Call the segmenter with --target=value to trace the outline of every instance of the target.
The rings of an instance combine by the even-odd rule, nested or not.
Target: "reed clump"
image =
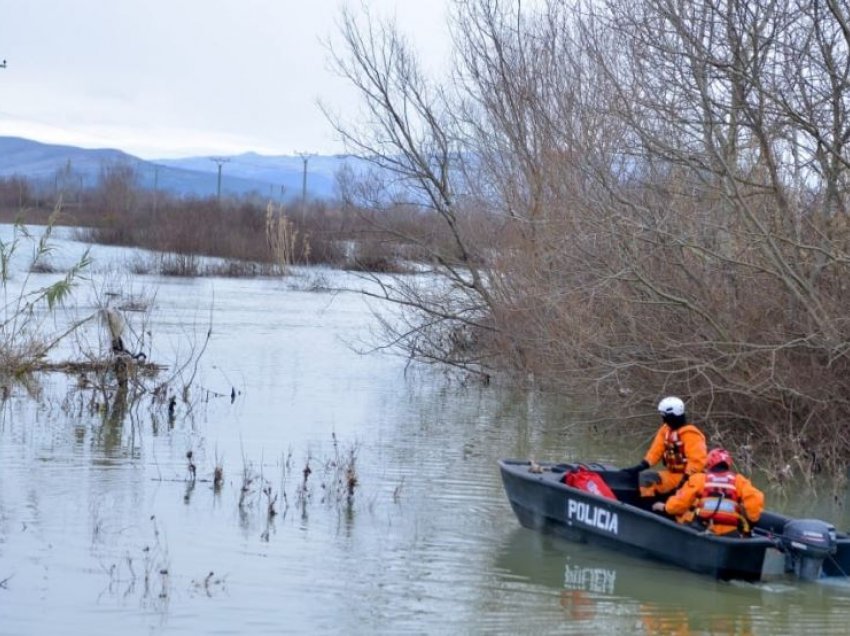
[[[302,464],[296,463],[291,449],[277,464],[280,474],[279,482],[275,483],[266,473],[266,468],[261,460],[257,466],[247,458],[243,456],[241,476],[236,495],[236,505],[241,523],[248,526],[254,523],[262,523],[260,538],[268,542],[276,530],[276,521],[286,519],[290,510],[290,502],[294,503],[302,518],[306,520],[311,505],[317,501],[324,505],[333,507],[349,515],[353,509],[357,494],[362,486],[357,466],[359,448],[358,444],[342,445],[334,433],[332,439],[332,452],[324,457],[308,452]],[[224,468],[221,460],[217,455],[211,477],[199,477],[195,454],[191,450],[186,453],[187,471],[185,478],[172,480],[186,482],[184,502],[189,505],[197,483],[212,483],[212,491],[217,498],[225,491]]]
[[[153,540],[139,549],[140,557],[128,552],[125,558],[112,563],[107,568],[104,564],[101,567],[109,578],[108,591],[123,598],[140,592],[141,603],[151,606],[155,609],[166,610],[172,591],[171,563],[168,548],[159,530],[156,518],[153,514],[150,518],[153,535]]]
[[[281,206],[275,207],[270,201],[266,210],[265,234],[268,247],[273,259],[281,274],[285,274],[295,260],[296,248],[296,242],[298,238],[298,232],[295,228],[293,222],[285,215]],[[309,257],[309,251],[301,256],[305,262]]]
[[[21,223],[14,224],[11,240],[0,240],[0,285],[5,301],[0,311],[0,375],[10,378],[20,377],[41,370],[51,370],[56,363],[48,361],[48,355],[59,343],[69,339],[98,314],[91,314],[66,324],[55,320],[57,312],[72,298],[73,290],[85,276],[92,263],[87,250],[58,280],[43,286],[30,285],[33,272],[48,273],[49,255],[55,250],[52,240],[54,222],[61,208],[57,207],[39,236]],[[28,247],[32,253],[23,281],[13,281],[14,272],[13,257]]]
[[[214,468],[213,477],[213,489],[216,494],[220,493],[222,487],[224,482],[224,471],[223,466],[218,460]]]

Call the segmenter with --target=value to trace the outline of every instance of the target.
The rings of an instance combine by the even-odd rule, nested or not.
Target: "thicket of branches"
[[[353,124],[330,116],[352,149],[394,176],[361,182],[347,194],[364,205],[388,206],[403,200],[436,211],[454,238],[450,248],[426,246],[442,285],[400,282],[384,287],[386,296],[398,304],[401,320],[386,322],[387,336],[412,356],[486,374],[508,370],[563,390],[596,397],[614,416],[645,412],[662,394],[682,394],[696,419],[707,423],[714,439],[742,452],[750,450],[774,467],[840,473],[850,458],[850,329],[848,191],[850,176],[850,7],[839,0],[717,0],[698,2],[656,0],[519,3],[494,0],[458,0],[453,17],[456,64],[438,83],[423,74],[413,51],[394,25],[367,14],[344,13],[333,54],[338,70],[359,89],[364,110]]]

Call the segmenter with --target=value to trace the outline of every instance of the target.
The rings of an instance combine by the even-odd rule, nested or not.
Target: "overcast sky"
[[[121,149],[146,159],[214,154],[232,154],[251,150],[265,154],[291,154],[299,151],[332,154],[343,150],[316,104],[318,98],[343,114],[354,96],[349,87],[328,69],[327,52],[320,41],[334,36],[341,6],[356,8],[362,3],[341,0],[5,0],[0,3],[0,60],[7,59],[7,67],[0,70],[0,136],[20,136],[46,142]],[[426,59],[444,59],[448,52],[445,0],[365,0],[373,13],[394,17]]]

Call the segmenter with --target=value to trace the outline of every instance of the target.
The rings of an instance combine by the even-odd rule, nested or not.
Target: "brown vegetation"
[[[88,242],[146,248],[162,253],[161,257],[133,263],[135,272],[180,276],[250,276],[282,274],[291,265],[322,264],[361,271],[408,272],[407,261],[423,257],[417,245],[442,239],[444,234],[433,215],[398,203],[381,209],[310,200],[302,211],[301,205],[281,206],[250,199],[180,198],[137,188],[135,173],[130,165],[105,165],[94,188],[52,192],[50,196],[36,197],[36,188],[21,178],[0,179],[0,220],[46,225],[50,216],[45,208],[60,203],[62,212],[53,218],[53,224],[79,227],[78,238]],[[221,262],[203,262],[199,257],[217,257]]]
[[[117,429],[126,416],[133,417],[134,410],[145,397],[152,415],[163,408],[171,385],[179,383],[185,395],[194,379],[182,380],[183,371],[201,355],[192,347],[188,358],[178,362],[170,377],[160,377],[167,367],[147,359],[150,353],[150,330],[146,328],[151,303],[130,293],[125,298],[107,289],[112,281],[103,281],[104,288],[92,290],[96,293],[95,308],[80,316],[71,302],[75,289],[87,276],[91,262],[87,250],[66,270],[46,282],[53,270],[48,259],[53,250],[52,237],[57,210],[39,232],[17,223],[11,228],[11,236],[0,242],[0,287],[6,300],[0,312],[0,376],[5,400],[14,385],[24,386],[31,395],[39,395],[41,374],[56,372],[75,377],[75,382],[70,384],[62,408],[102,416],[105,431]],[[18,276],[21,263],[13,261],[17,254],[30,252],[28,264],[23,263],[23,276]],[[62,349],[67,357],[59,358],[55,352]],[[31,277],[37,273],[40,277],[38,283]],[[169,415],[173,417],[173,408],[169,408]],[[103,329],[93,327],[99,322]]]
[[[454,5],[456,71],[438,85],[423,75],[411,50],[392,24],[345,12],[335,54],[336,67],[360,92],[370,118],[355,124],[333,120],[351,148],[390,176],[348,189],[350,198],[373,207],[406,198],[441,217],[452,244],[416,244],[429,255],[443,284],[419,285],[415,280],[384,287],[384,296],[399,306],[399,321],[386,321],[387,337],[417,359],[449,364],[485,376],[504,369],[600,403],[608,415],[646,414],[661,394],[685,395],[694,418],[706,424],[714,442],[750,450],[772,470],[843,475],[850,456],[850,358],[850,294],[850,222],[848,218],[850,163],[850,13],[845,4],[726,0],[710,3],[672,3],[656,0],[526,4],[479,0],[462,0]]]

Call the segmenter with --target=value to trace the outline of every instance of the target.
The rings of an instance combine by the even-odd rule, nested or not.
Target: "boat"
[[[757,582],[787,578],[810,581],[825,577],[846,577],[850,571],[850,536],[836,530],[832,524],[818,519],[798,519],[765,510],[749,537],[724,537],[677,522],[666,515],[651,510],[652,501],[640,498],[636,476],[599,462],[560,464],[502,458],[499,463],[503,484],[510,504],[521,525],[528,528],[557,535],[568,540],[592,544],[671,564],[718,579]],[[565,484],[565,476],[582,468],[592,471],[609,487],[615,499]]]

